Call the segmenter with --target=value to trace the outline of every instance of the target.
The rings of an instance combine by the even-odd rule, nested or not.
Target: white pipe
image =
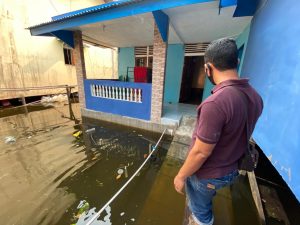
[[[120,191],[116,192],[114,196],[98,211],[86,224],[87,225],[91,225],[92,222],[100,216],[100,215],[113,201],[126,187],[140,171],[146,163],[150,158],[156,149],[160,142],[163,136],[166,131],[166,129],[165,129],[160,137],[160,138],[156,144],[152,152],[150,153],[146,159],[141,165],[138,169],[129,179],[119,190]]]

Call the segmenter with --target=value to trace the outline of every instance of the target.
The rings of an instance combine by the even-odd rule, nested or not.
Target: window
[[[68,65],[73,65],[75,64],[73,58],[73,50],[68,48],[63,48],[64,58],[65,64]]]
[[[140,67],[145,67],[146,65],[145,61],[146,62],[147,61],[147,57],[136,57],[135,66]]]
[[[135,47],[135,66],[152,68],[153,54],[153,46],[146,46],[142,47]]]
[[[186,44],[185,47],[185,56],[202,56],[204,55],[207,48],[209,44],[208,42],[204,42],[202,43]]]

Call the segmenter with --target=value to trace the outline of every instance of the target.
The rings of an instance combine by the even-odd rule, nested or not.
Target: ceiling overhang
[[[96,7],[84,9],[53,17],[53,21],[35,26],[29,28],[32,35],[36,35],[40,36],[45,35],[53,35],[60,39],[72,47],[74,46],[72,38],[72,31],[81,30],[83,34],[84,39],[94,40],[97,45],[112,47],[127,47],[153,45],[153,41],[154,19],[161,33],[163,39],[171,44],[180,43],[185,43],[208,42],[221,37],[238,35],[249,23],[252,17],[233,17],[237,9],[236,5],[240,0],[223,0],[219,1],[209,0],[131,0],[121,0],[119,4],[127,3],[94,13]],[[169,32],[166,32],[166,24],[168,24]],[[221,4],[222,10],[220,11],[220,6]],[[244,2],[249,0],[242,0]],[[167,39],[167,33],[169,34]]]

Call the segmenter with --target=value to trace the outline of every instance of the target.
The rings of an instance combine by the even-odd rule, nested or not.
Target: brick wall
[[[74,43],[75,45],[74,50],[75,64],[77,80],[78,87],[79,101],[81,108],[85,108],[86,106],[85,102],[84,85],[84,79],[86,79],[86,70],[85,65],[83,48],[82,33],[81,31],[74,31]]]
[[[167,49],[167,43],[165,43],[162,39],[157,26],[154,22],[154,34],[153,57],[153,64],[152,85],[152,89],[151,112],[151,121],[156,123],[160,123],[161,118],[162,114],[163,101],[164,85],[165,77]]]

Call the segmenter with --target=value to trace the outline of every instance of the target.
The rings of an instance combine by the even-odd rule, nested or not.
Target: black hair
[[[205,52],[205,56],[204,57],[205,63],[210,63],[214,65],[218,70],[223,71],[231,69],[236,69],[238,64],[238,53],[237,46],[235,40],[234,40],[230,38],[222,38],[211,42]]]

